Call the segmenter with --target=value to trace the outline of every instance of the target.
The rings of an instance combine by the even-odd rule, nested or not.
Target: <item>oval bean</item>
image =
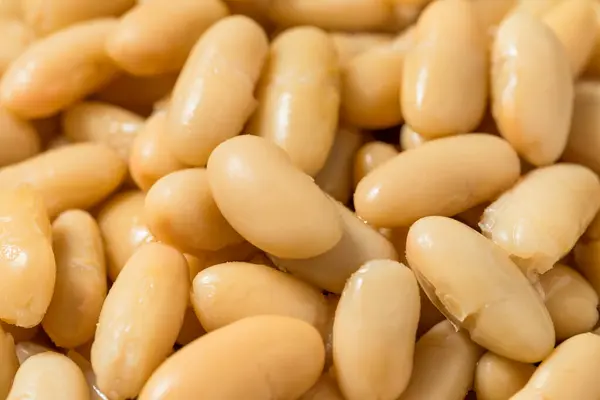
[[[2,167],[22,161],[39,153],[41,149],[40,139],[33,125],[28,122],[17,117],[7,110],[0,107],[0,167]]]
[[[365,144],[360,148],[356,154],[353,169],[354,183],[355,188],[363,178],[372,171],[387,161],[398,155],[398,150],[390,144],[378,141],[373,141]]]
[[[477,395],[477,400],[509,400],[516,393],[524,387],[536,369],[533,365],[518,362],[502,357],[490,352],[486,352],[478,362],[475,372],[475,377],[474,388]]]

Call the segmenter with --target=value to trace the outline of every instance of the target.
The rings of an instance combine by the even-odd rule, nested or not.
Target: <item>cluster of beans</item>
[[[600,334],[597,330],[600,275],[600,0],[0,0],[0,400],[596,400],[600,399]]]

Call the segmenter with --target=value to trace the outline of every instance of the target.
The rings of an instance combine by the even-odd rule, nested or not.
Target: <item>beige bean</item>
[[[31,29],[21,21],[17,19],[7,18],[2,18],[0,15],[0,76],[8,69],[9,65],[25,51],[35,40],[35,35]]]
[[[22,365],[26,360],[35,355],[47,352],[54,352],[54,350],[47,346],[33,341],[24,341],[16,344],[15,348],[15,352],[19,362]]]
[[[147,191],[158,180],[164,176],[181,169],[185,168],[185,164],[180,162],[167,147],[165,127],[166,121],[166,112],[157,112],[149,118],[136,136],[133,142],[129,162],[129,168],[132,176],[135,182],[142,190]]]
[[[184,346],[190,343],[206,333],[206,332],[200,323],[192,307],[187,307],[184,317],[182,325],[175,343]]]
[[[341,223],[332,201],[324,195],[310,177],[294,167],[286,153],[277,146],[262,138],[249,135],[244,135],[229,140],[217,147],[210,157],[207,168],[210,186],[214,199],[222,213],[232,227],[251,243],[260,249],[279,257],[294,258],[307,258],[319,255],[334,247],[342,235]]]
[[[4,189],[0,198],[0,230],[3,234],[0,239],[0,248],[2,248],[2,257],[0,257],[0,292],[2,296],[0,303],[0,319],[8,323],[22,327],[29,328],[40,323],[50,303],[55,282],[55,264],[51,241],[51,230],[49,220],[41,199],[29,186],[24,185],[15,189]]]
[[[80,354],[73,350],[69,350],[67,354],[68,358],[72,360],[80,369],[83,373],[87,383],[89,391],[89,399],[92,400],[109,400],[98,388],[96,382],[96,378],[91,365],[89,361],[84,357]]]
[[[188,301],[189,285],[188,267],[182,255],[171,247],[157,243],[150,243],[139,248],[128,261],[110,290],[102,308],[91,354],[93,369],[96,374],[99,389],[112,400],[117,400],[136,397],[151,374],[169,355],[180,330]]]
[[[397,260],[398,256],[392,244],[374,229],[366,224],[353,213],[341,204],[336,202],[337,211],[341,219],[343,232],[341,240],[330,250],[315,257],[304,259],[291,259],[271,257],[274,264],[283,270],[291,273],[315,286],[333,293],[341,293],[348,278],[365,263],[374,259],[384,259]]]
[[[92,143],[81,143],[67,146],[43,153],[16,164],[0,169],[0,188],[5,189],[13,188],[25,183],[30,184],[42,197],[51,218],[68,209],[86,209],[100,202],[115,190],[122,183],[126,170],[126,166],[116,153],[104,145]]]
[[[486,40],[471,2],[464,0],[437,0],[427,7],[419,18],[416,28],[416,42],[414,47],[407,53],[402,74],[402,85],[400,99],[404,116],[408,124],[428,139],[472,131],[479,125],[484,114],[488,94],[487,85],[488,68]]]
[[[104,43],[108,35],[116,26],[116,19],[102,19],[77,24],[36,42],[17,58],[6,71],[0,85],[0,102],[8,109],[26,118],[38,118],[52,115],[95,91],[112,79],[118,71],[104,51]]]
[[[399,400],[422,400],[429,399],[462,400],[472,386],[474,373],[477,361],[482,353],[481,348],[472,342],[463,331],[457,331],[451,323],[446,320],[436,325],[418,340],[415,347],[415,353],[413,371],[408,387],[399,398]]]
[[[106,47],[108,53],[123,70],[136,75],[154,75],[181,70],[194,45],[206,29],[214,23],[228,14],[227,8],[221,0],[154,0],[136,6],[127,13],[120,19],[118,27],[108,37]]]
[[[511,13],[526,12],[534,16],[539,17],[543,17],[547,13],[554,7],[564,0],[517,0],[516,4]]]
[[[247,17],[233,16],[222,19],[207,30],[194,47],[177,81],[169,108],[167,122],[167,144],[179,160],[193,166],[205,166],[211,152],[222,142],[239,134],[257,105],[253,92],[268,51],[267,37],[261,27]]]
[[[345,204],[350,200],[353,192],[353,178],[352,171],[355,155],[361,145],[364,141],[364,137],[360,131],[355,128],[345,127],[340,127],[337,133],[332,147],[326,162],[322,169],[315,178],[315,183],[326,193],[335,199]]]
[[[173,246],[186,253],[194,255],[201,254],[206,251],[215,251],[231,245],[239,244],[244,240],[229,224],[218,209],[210,190],[207,171],[203,168],[195,168],[174,172],[158,180],[146,194],[144,209],[144,218],[150,230],[159,241]]]
[[[19,118],[4,108],[0,108],[0,167],[22,161],[39,153],[41,145],[39,136],[32,125],[30,123]]]
[[[543,398],[552,399],[569,399],[590,400],[600,398],[600,383],[597,377],[597,372],[600,367],[600,336],[592,333],[583,333],[567,340],[557,347],[547,359],[538,367],[526,386],[510,399],[515,400],[530,400]]]
[[[414,44],[416,37],[414,29],[408,29],[402,33],[391,43],[375,47],[353,58],[342,71],[342,99],[341,118],[348,123],[360,127],[373,129],[391,127],[404,121],[398,97],[402,81],[402,72],[406,53]]]
[[[418,147],[427,141],[422,135],[416,132],[408,125],[404,124],[400,131],[400,145],[402,150],[406,151]]]
[[[530,279],[551,269],[556,262],[570,251],[592,220],[600,207],[600,182],[595,174],[587,168],[578,165],[562,163],[538,169],[529,173],[511,189],[503,194],[486,209],[480,223],[482,233],[508,252],[513,259]]]
[[[527,12],[513,13],[501,23],[492,49],[492,113],[501,133],[524,159],[537,166],[550,164],[557,160],[565,148],[572,114],[573,82],[567,56],[563,47],[551,30],[542,22]]]
[[[536,368],[532,365],[518,362],[499,356],[491,352],[486,352],[478,362],[475,374],[474,388],[477,395],[477,400],[509,400],[516,393],[523,388],[534,372]]]
[[[339,389],[335,379],[330,372],[325,372],[317,382],[305,393],[298,400],[344,400],[344,399]]]
[[[360,148],[356,154],[353,167],[354,185],[356,187],[360,181],[368,174],[387,161],[398,155],[398,150],[390,144],[378,141],[373,141],[365,144]]]
[[[330,35],[338,54],[340,66],[344,66],[355,57],[364,52],[380,45],[392,42],[393,36],[382,33],[353,33],[333,32]]]
[[[297,167],[313,177],[323,168],[333,144],[338,122],[338,112],[340,101],[339,64],[337,54],[332,41],[327,33],[314,27],[299,27],[284,31],[272,43],[268,60],[257,91],[258,106],[248,126],[248,133],[259,135],[283,148]]]
[[[545,294],[545,303],[554,324],[557,341],[562,341],[578,334],[591,331],[598,321],[598,295],[590,284],[576,271],[564,265],[558,264],[539,278]]]
[[[230,262],[209,267],[200,272],[194,279],[191,298],[194,309],[203,327],[209,332],[223,327],[243,318],[258,315],[280,315],[300,319],[312,325],[323,333],[328,317],[327,304],[323,295],[319,290],[301,281],[294,277],[266,266],[239,262]]]
[[[108,275],[110,279],[114,282],[127,261],[139,246],[155,240],[148,228],[143,214],[145,194],[138,191],[127,191],[116,195],[103,205],[97,218],[105,247]]]
[[[92,96],[97,100],[113,104],[122,107],[140,114],[146,115],[151,112],[155,103],[170,93],[175,84],[178,74],[171,73],[147,77],[142,77],[126,74],[119,76]]]
[[[199,394],[208,399],[264,399],[268,398],[287,399],[298,398],[310,388],[318,379],[323,368],[324,352],[322,340],[318,332],[306,322],[283,316],[266,315],[245,318],[204,336],[188,345],[165,361],[147,382],[139,398],[141,400],[173,400],[193,398]]]
[[[124,161],[128,162],[134,139],[143,124],[143,119],[137,114],[113,105],[99,102],[81,102],[67,109],[62,115],[62,126],[64,135],[74,142],[93,142],[102,143],[114,150]]]
[[[573,76],[577,77],[586,66],[597,38],[597,21],[593,6],[593,2],[588,0],[570,0],[560,2],[549,10],[543,17],[543,21],[549,26],[563,45],[566,52]]]
[[[347,31],[359,31],[376,29],[383,27],[389,22],[391,11],[391,6],[387,0],[352,0],[341,2],[334,0],[317,1],[307,0],[272,0],[270,6],[270,17],[278,24],[283,26],[306,25],[313,25],[325,29]]]
[[[568,141],[562,157],[564,161],[571,162],[583,165],[591,169],[598,174],[600,174],[600,160],[598,160],[597,155],[600,150],[600,83],[593,81],[580,81],[575,86],[575,94],[573,116]]]
[[[22,19],[23,13],[22,0],[0,0],[0,15],[2,18],[13,19]]]
[[[411,375],[415,338],[419,315],[419,287],[413,273],[403,265],[395,261],[387,260],[374,260],[363,265],[347,282],[336,311],[333,329],[333,354],[337,378],[340,388],[346,399],[386,399],[395,400],[405,390]]]
[[[42,322],[45,331],[55,344],[60,347],[72,349],[93,339],[100,311],[107,292],[106,269],[103,244],[99,228],[94,218],[85,211],[77,210],[70,210],[59,215],[52,225],[52,233],[53,247],[56,263],[56,282],[52,299]]]
[[[9,333],[5,333],[1,327],[0,328],[0,398],[6,399],[12,385],[14,377],[19,367],[19,362],[16,356],[13,337]]]
[[[54,352],[48,352],[35,355],[22,364],[16,374],[12,388],[6,400],[17,400],[29,398],[34,398],[38,400],[73,399],[74,400],[88,400],[89,396],[87,384],[83,374],[79,368],[75,363],[65,356]]]
[[[513,185],[519,176],[520,168],[518,156],[508,143],[494,136],[483,134],[471,134],[440,139],[426,143],[415,149],[400,154],[373,171],[359,182],[354,195],[355,207],[359,216],[368,222],[377,226],[386,227],[408,226],[422,217],[432,215],[452,216],[485,201],[492,199]]]
[[[508,358],[524,362],[537,362],[546,357],[554,346],[555,336],[551,318],[540,297],[519,269],[502,249],[475,231],[457,221],[444,217],[426,217],[412,225],[408,234],[406,251],[407,259],[426,293],[432,301],[454,324],[469,331],[472,340],[491,351]],[[487,268],[480,268],[483,262]]]
[[[31,328],[24,328],[13,325],[0,321],[0,329],[7,333],[10,333],[13,338],[15,343],[18,343],[24,341],[29,341],[33,339],[38,333],[41,327],[39,324]]]

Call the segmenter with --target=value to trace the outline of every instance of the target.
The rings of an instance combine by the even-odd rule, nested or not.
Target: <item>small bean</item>
[[[516,393],[524,387],[536,369],[533,365],[518,362],[502,357],[490,352],[486,352],[478,362],[475,374],[474,388],[477,395],[477,400],[509,400]]]
[[[416,132],[408,125],[404,124],[400,131],[400,143],[402,150],[406,151],[407,150],[413,149],[418,147],[427,141],[423,136]]]
[[[353,169],[354,183],[355,188],[361,180],[368,174],[387,161],[398,155],[398,151],[393,145],[378,141],[374,141],[367,143],[360,148],[356,154]]]
[[[41,145],[39,137],[33,125],[26,121],[19,118],[4,108],[0,108],[0,167],[5,166],[22,161],[39,153]]]

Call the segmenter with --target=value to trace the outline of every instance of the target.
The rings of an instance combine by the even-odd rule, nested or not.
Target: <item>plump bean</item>
[[[45,331],[56,345],[65,348],[74,348],[85,343],[93,338],[101,308],[107,293],[105,256],[99,227],[93,217],[86,212],[79,210],[72,210],[60,214],[52,225],[52,233],[53,247],[56,263],[56,282],[52,299],[42,322]]]
[[[393,145],[378,141],[374,141],[367,143],[360,148],[356,154],[353,167],[354,184],[355,186],[368,174],[387,161],[393,158],[398,154],[398,150]]]
[[[502,249],[475,231],[457,221],[443,217],[426,217],[412,225],[408,235],[406,252],[407,258],[421,285],[434,304],[455,324],[469,331],[472,340],[491,351],[511,359],[524,362],[537,362],[546,357],[554,346],[555,336],[551,318],[540,297],[519,269]]]
[[[37,118],[49,116],[92,93],[112,79],[118,71],[104,51],[104,43],[108,35],[116,26],[116,19],[101,19],[74,25],[39,41],[30,47],[13,62],[3,76],[0,86],[0,101],[5,107],[19,115],[29,118]]]
[[[557,160],[565,148],[572,114],[573,82],[568,60],[562,45],[550,29],[542,22],[528,13],[518,12],[505,19],[499,27],[492,51],[492,112],[501,133],[524,159],[537,166],[550,164]]]
[[[600,367],[600,336],[592,333],[583,333],[567,340],[557,347],[554,351],[537,369],[525,387],[510,399],[515,400],[530,400],[542,398],[553,399],[570,399],[591,400],[600,397],[600,384],[596,373]]]
[[[319,290],[301,281],[294,277],[266,266],[239,262],[231,262],[212,266],[203,270],[194,278],[191,298],[194,309],[203,327],[210,332],[244,318],[257,315],[280,315],[300,319],[312,325],[323,333],[328,317],[327,304],[324,297]]]
[[[518,362],[497,355],[491,352],[486,352],[478,362],[475,372],[475,377],[474,388],[477,395],[477,400],[509,400],[516,393],[524,387],[536,369],[533,365]]]
[[[206,251],[215,251],[228,246],[240,243],[244,240],[227,222],[217,207],[210,190],[207,171],[203,168],[195,168],[174,172],[158,180],[147,193],[144,208],[144,218],[149,228],[158,240],[171,245],[186,253],[193,254],[201,254]]]
[[[229,140],[217,147],[210,157],[207,168],[210,186],[215,202],[231,226],[247,240],[259,248],[276,256],[290,258],[308,258],[322,254],[337,244],[342,236],[341,222],[332,201],[323,194],[310,177],[294,167],[286,153],[277,146],[262,138],[248,135],[244,135]]]
[[[247,17],[239,16],[231,16],[223,19],[209,28],[194,47],[179,77],[173,93],[167,121],[168,143],[170,148],[179,160],[192,166],[205,166],[211,152],[222,142],[240,133],[244,124],[257,106],[253,93],[268,50],[267,38],[261,27]]]
[[[551,269],[556,262],[570,251],[590,223],[600,207],[600,182],[595,174],[587,168],[573,164],[557,164],[535,170],[528,174],[516,185],[491,204],[485,211],[480,223],[482,233],[508,252],[528,277],[532,278]]]
[[[188,300],[189,282],[188,267],[182,255],[172,248],[162,244],[150,243],[139,248],[128,261],[110,290],[102,308],[91,354],[93,369],[96,374],[98,386],[110,399],[116,400],[136,397],[151,374],[170,353],[181,327]]]
[[[23,14],[22,5],[22,0],[0,0],[0,16],[4,18],[11,19],[22,19]]]
[[[284,31],[272,43],[267,64],[257,92],[258,106],[248,128],[249,133],[257,134],[273,142],[285,150],[294,164],[309,175],[315,176],[324,165],[334,141],[338,120],[338,112],[340,100],[339,65],[337,54],[332,41],[327,33],[312,27],[300,27]]]
[[[478,126],[484,114],[488,92],[487,87],[488,66],[486,41],[471,2],[464,0],[437,0],[427,7],[419,18],[416,28],[416,44],[406,55],[402,76],[401,100],[403,113],[407,123],[426,138],[433,138],[472,131]]]
[[[494,198],[513,184],[519,176],[520,167],[517,155],[507,142],[491,135],[479,134],[470,134],[436,140],[425,144],[413,150],[401,153],[372,172],[359,182],[354,195],[355,207],[359,216],[371,224],[384,227],[407,226],[422,217],[432,215],[451,216],[466,210],[480,203]]]
[[[332,147],[326,162],[319,173],[315,178],[315,183],[326,193],[335,199],[345,204],[349,201],[352,196],[353,188],[353,180],[352,171],[355,155],[364,140],[364,137],[361,132],[354,128],[346,127],[340,127],[337,133]]]
[[[390,34],[370,33],[351,33],[335,32],[330,34],[330,35],[338,54],[340,66],[344,66],[356,56],[374,47],[391,42],[393,38]]]
[[[342,394],[340,392],[335,379],[331,373],[325,372],[318,381],[314,384],[312,388],[301,396],[298,400],[343,400]]]
[[[343,232],[341,240],[330,250],[315,257],[304,259],[293,259],[270,257],[279,268],[289,272],[318,287],[334,293],[341,293],[348,278],[365,263],[374,259],[384,259],[397,260],[398,256],[392,244],[383,236],[362,221],[342,204],[336,203],[338,215],[341,219]]]
[[[0,167],[6,166],[14,163],[22,161],[39,153],[41,145],[39,136],[34,128],[30,123],[19,118],[4,108],[0,108]]]
[[[68,209],[86,209],[100,202],[116,189],[121,183],[126,173],[126,166],[116,153],[103,144],[85,143],[65,146],[61,148],[43,153],[16,164],[0,169],[0,187],[5,190],[16,187],[24,183],[30,184],[42,197],[51,218]]]
[[[426,140],[423,136],[416,132],[409,126],[405,123],[400,130],[400,146],[404,151],[416,148],[426,142]]]
[[[256,316],[240,320],[202,337],[191,343],[165,361],[152,376],[145,386],[139,398],[141,400],[160,400],[193,398],[199,394],[208,399],[238,399],[245,398],[260,399],[273,398],[285,400],[298,398],[317,381],[323,368],[324,352],[322,340],[317,330],[304,321],[282,316]]]
[[[463,331],[457,331],[449,321],[443,321],[436,325],[418,340],[415,347],[413,372],[408,386],[398,400],[420,400],[429,399],[462,400],[472,386],[476,364],[482,352],[481,348],[472,342]]]
[[[17,400],[31,398],[42,400],[69,399],[76,400],[88,400],[89,396],[87,384],[82,372],[76,364],[64,355],[52,352],[45,352],[45,353],[34,355],[24,362],[17,372],[12,388],[6,400]]]
[[[15,189],[4,189],[0,198],[0,231],[2,235],[0,239],[0,246],[2,250],[0,260],[0,292],[2,296],[0,303],[0,319],[11,324],[27,328],[32,327],[40,323],[49,305],[54,288],[56,271],[54,256],[52,251],[50,222],[41,199],[30,187],[25,185]]]
[[[573,76],[577,77],[585,67],[589,59],[598,34],[597,27],[597,21],[592,2],[587,0],[570,0],[560,2],[549,10],[543,17],[544,22],[549,26],[559,40],[563,45],[566,52]]]
[[[13,337],[9,333],[5,333],[1,327],[0,328],[0,398],[6,398],[12,385],[14,377],[19,367],[19,362],[16,356]]]
[[[203,32],[214,23],[228,14],[227,8],[221,0],[154,0],[136,6],[122,17],[118,26],[107,39],[107,51],[120,67],[130,73],[137,75],[155,75],[180,70],[183,66],[194,45]]]
[[[0,75],[6,71],[11,63],[27,49],[35,39],[35,35],[31,29],[21,21],[16,19],[0,19]]]
[[[415,336],[419,317],[419,290],[417,282],[412,272],[402,264],[388,260],[374,260],[363,265],[347,282],[336,311],[333,330],[333,352],[337,378],[342,392],[347,400],[360,399],[397,399],[406,387],[411,375]]]
[[[559,264],[540,277],[540,282],[545,294],[545,303],[554,324],[557,341],[562,341],[578,334],[592,331],[598,320],[598,295],[590,284],[576,271],[564,265]]]

